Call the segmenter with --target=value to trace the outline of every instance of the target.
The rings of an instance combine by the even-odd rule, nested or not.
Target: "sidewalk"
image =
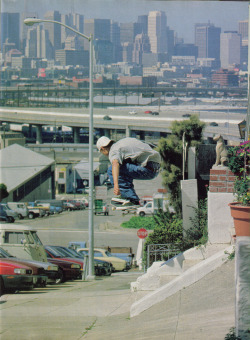
[[[129,310],[132,303],[146,294],[146,292],[131,293],[129,287],[130,282],[134,281],[141,273],[135,271],[116,273],[110,277],[98,278],[91,282],[75,281],[56,286],[49,286],[44,289],[35,289],[30,292],[2,296],[0,301],[1,307],[1,340],[25,339],[50,340],[77,340],[81,339],[98,340],[140,340],[144,339],[171,340],[223,340],[225,336],[234,325],[234,299],[235,295],[234,272],[234,261],[229,261],[213,272],[209,274],[200,281],[170,297],[134,318],[130,318]]]

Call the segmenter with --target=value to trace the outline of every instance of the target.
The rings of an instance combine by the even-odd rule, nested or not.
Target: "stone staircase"
[[[146,273],[139,277],[136,281],[131,283],[131,291],[148,291],[148,294],[141,299],[135,302],[131,307],[131,316],[134,316],[149,308],[153,305],[172,295],[178,291],[192,284],[220,266],[227,260],[228,256],[225,252],[231,253],[233,249],[233,245],[227,244],[208,244],[205,246],[190,249],[182,253],[167,261],[156,262],[148,269]]]

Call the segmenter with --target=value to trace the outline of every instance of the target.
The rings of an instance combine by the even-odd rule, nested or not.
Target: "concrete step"
[[[190,259],[185,259],[182,263],[182,268],[183,272],[185,271],[191,267],[202,261],[203,261],[205,260],[192,259],[188,260]]]
[[[176,278],[172,280],[168,283],[148,294],[141,299],[136,302],[131,306],[130,315],[132,317],[137,315],[151,307],[156,304],[164,300],[168,297],[183,289],[185,287],[187,287],[198,281],[211,272],[222,265],[223,263],[227,261],[227,257],[225,254],[225,250],[230,253],[232,252],[234,246],[230,246],[225,248],[220,251],[187,269],[182,275],[176,276]]]

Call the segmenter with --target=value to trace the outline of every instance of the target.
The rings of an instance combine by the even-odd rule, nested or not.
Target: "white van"
[[[21,202],[8,202],[7,205],[8,207],[16,212],[17,212],[19,219],[22,219],[28,216],[29,211],[26,204]]]
[[[32,259],[38,261],[47,262],[47,258],[45,250],[43,245],[39,238],[35,229],[31,227],[23,225],[0,224],[0,247],[7,251],[12,255],[19,258]]]

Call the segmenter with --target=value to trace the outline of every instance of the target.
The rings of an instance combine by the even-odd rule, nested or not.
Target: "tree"
[[[4,198],[8,197],[9,194],[7,190],[7,186],[6,185],[2,183],[1,185],[0,183],[0,200],[1,202]]]
[[[161,154],[163,161],[162,170],[163,183],[168,189],[170,196],[170,204],[174,207],[177,214],[181,214],[182,209],[181,204],[181,193],[180,182],[182,178],[183,158],[183,135],[185,132],[185,141],[187,144],[187,149],[191,146],[196,146],[201,143],[202,139],[203,130],[206,124],[200,121],[197,115],[192,115],[188,120],[178,121],[174,121],[171,125],[172,134],[165,138],[161,138],[158,145],[158,150]]]

